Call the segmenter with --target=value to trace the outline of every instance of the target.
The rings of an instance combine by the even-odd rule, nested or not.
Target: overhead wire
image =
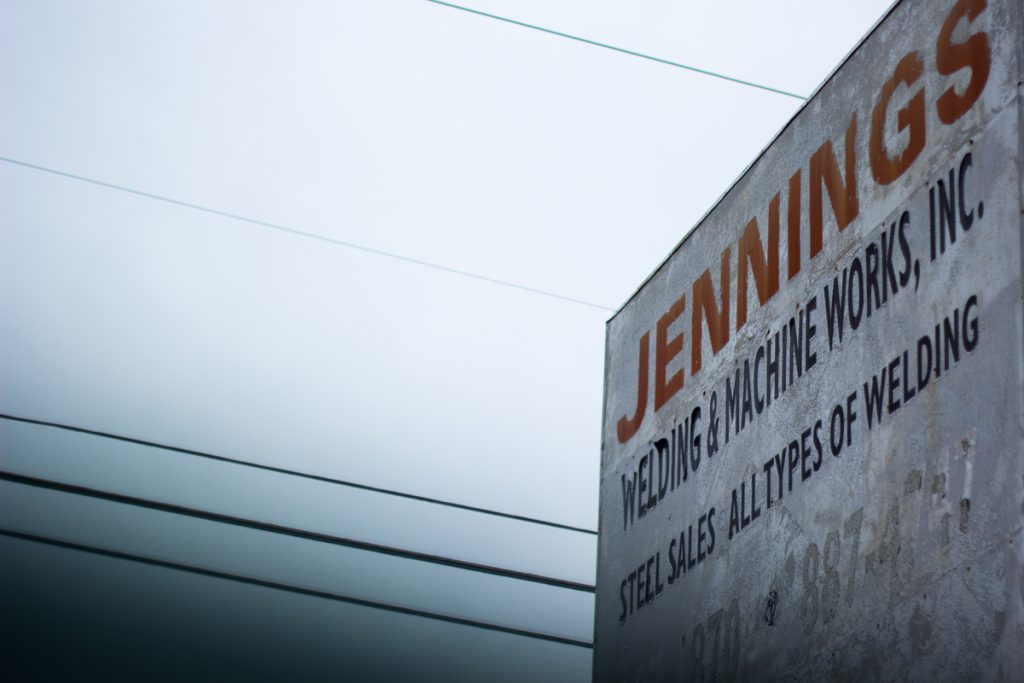
[[[54,175],[202,212],[209,214],[306,238],[450,274],[588,307],[610,312],[616,311],[612,307],[493,277],[348,241],[255,218],[113,183],[0,155],[0,161]]]
[[[509,513],[417,494],[409,493],[291,469],[249,461],[202,451],[165,444],[143,439],[61,423],[41,420],[4,413],[0,413],[0,419],[84,434],[157,449],[258,470],[276,473],[298,478],[382,494],[405,499],[553,528],[596,536],[598,531],[585,528],[518,514]]]
[[[594,592],[593,585],[507,569],[316,532],[174,504],[0,470],[0,478],[6,481],[279,534],[473,571],[580,591]],[[202,567],[169,560],[139,555],[0,527],[0,535],[32,542],[288,592],[462,625],[592,649],[593,644],[587,641],[386,603]],[[606,311],[614,308],[540,289],[299,229],[8,157],[0,157],[0,161],[194,210],[452,274]],[[228,457],[80,427],[4,414],[0,418],[91,435],[276,473],[555,528],[595,535],[594,530],[437,499]],[[426,0],[431,3],[738,84],[801,100],[808,98],[795,93],[677,62],[440,0]]]
[[[323,590],[304,587],[252,576],[243,575],[176,561],[130,553],[7,528],[0,528],[0,535],[16,539],[117,559],[123,560],[266,588],[317,598],[346,603],[461,625],[585,648],[593,648],[592,642],[564,636],[488,622],[363,598]]]
[[[313,531],[171,503],[27,475],[0,469],[0,480],[22,485],[169,513],[311,541],[455,568],[468,571],[541,584],[570,590],[593,593],[595,589],[594,585],[527,572],[509,569],[432,554]]]
[[[654,56],[596,41],[517,20],[455,4],[441,0],[426,0],[434,4],[454,9],[537,31],[640,58],[686,70],[707,76],[793,98],[803,101],[808,100],[806,96],[758,83]]]

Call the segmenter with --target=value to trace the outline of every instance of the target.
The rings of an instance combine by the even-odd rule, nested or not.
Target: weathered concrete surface
[[[896,6],[608,325],[594,680],[1024,680],[1024,297],[1022,293],[1022,11],[1020,0],[906,0]],[[790,356],[777,397],[766,367],[776,348],[792,352],[792,331],[800,342],[799,364]],[[841,341],[832,299],[838,285],[847,295]],[[707,322],[726,310],[728,339],[721,328]],[[773,241],[778,244],[778,284],[772,282]],[[819,251],[812,222],[820,208],[822,227]]]

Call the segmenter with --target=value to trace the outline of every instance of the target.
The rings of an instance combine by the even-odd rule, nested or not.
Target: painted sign
[[[634,296],[607,324],[594,681],[731,680],[1021,680],[1024,676],[1024,327],[1021,152],[1022,7],[1019,0],[905,0],[894,7]]]

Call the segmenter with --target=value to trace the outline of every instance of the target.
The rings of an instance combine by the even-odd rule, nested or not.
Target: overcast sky
[[[307,2],[36,2],[0,1],[0,258],[0,412],[98,430],[596,529],[605,323],[801,106],[801,101],[418,0]],[[585,582],[594,581],[594,538],[383,497],[0,420],[3,469]],[[2,482],[2,526],[582,639],[591,638],[592,596],[231,530]],[[473,8],[797,93],[811,93],[885,11],[888,0],[763,2],[466,0]],[[589,650],[455,627],[341,606],[322,618],[378,643],[382,633],[405,633],[379,659],[424,659],[449,678],[589,680]],[[102,187],[11,162],[33,164],[585,302],[571,302]],[[29,542],[3,539],[1,552],[24,571],[10,571],[4,590],[32,594],[18,582],[47,559]],[[171,596],[209,590],[228,605],[231,589],[167,578]],[[132,572],[111,560],[77,589],[94,595],[112,573]],[[90,562],[71,551],[50,549],[68,578]],[[313,629],[311,612],[290,603],[265,609],[295,611],[297,628]]]

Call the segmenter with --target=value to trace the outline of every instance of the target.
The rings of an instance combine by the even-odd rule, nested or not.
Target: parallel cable
[[[105,548],[0,527],[0,535],[50,546],[159,567],[312,597],[346,603],[477,628],[569,645],[586,648],[593,648],[591,642],[564,636],[535,631],[461,617],[315,589],[178,562]]]
[[[692,66],[645,54],[535,25],[444,1],[440,0],[427,0],[428,2],[522,27],[618,52],[712,77],[804,101],[809,99],[802,95]]]
[[[614,312],[615,308],[488,276],[347,241],[221,210],[80,175],[11,158],[0,156],[0,161],[40,171],[182,207],[319,241],[455,275],[605,311]]]
[[[274,473],[402,498],[467,511],[564,530],[593,535],[597,535],[597,531],[589,529],[531,517],[493,510],[465,504],[358,483],[275,466],[257,463],[201,451],[164,444],[132,437],[54,422],[46,421],[0,413],[0,419],[84,434],[143,446]]]
[[[28,486],[97,499],[220,523],[312,541],[465,570],[536,583],[572,590],[593,593],[596,587],[589,584],[441,556],[282,525],[160,501],[0,470],[0,480]]]

